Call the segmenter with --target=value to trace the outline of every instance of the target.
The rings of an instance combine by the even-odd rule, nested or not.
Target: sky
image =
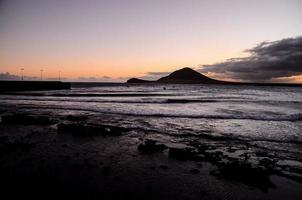
[[[59,75],[65,79],[84,80],[121,81],[131,77],[150,77],[168,72],[184,67],[190,67],[197,69],[210,76],[226,80],[254,81],[243,76],[239,76],[218,70],[216,66],[225,69],[225,65],[220,65],[232,58],[246,58],[252,56],[253,52],[248,50],[255,48],[263,42],[281,41],[290,38],[294,40],[302,36],[302,0],[255,0],[251,1],[237,0],[111,0],[0,0],[0,77],[13,76],[20,76],[20,69],[24,68],[25,77],[36,79],[40,76],[40,70],[43,69],[43,78],[48,79],[56,79]],[[274,76],[258,81],[280,80],[278,81],[302,82],[301,70],[296,73],[287,73],[286,77]],[[296,67],[302,68],[300,61]],[[288,66],[281,66],[286,70]]]

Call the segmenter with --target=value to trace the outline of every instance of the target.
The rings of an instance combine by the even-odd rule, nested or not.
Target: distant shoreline
[[[226,82],[222,81],[217,83],[196,83],[192,84],[188,83],[161,83],[152,81],[144,83],[131,83],[109,82],[72,82],[50,81],[0,81],[0,92],[21,91],[27,91],[50,90],[58,90],[75,88],[84,87],[95,87],[118,86],[132,86],[141,85],[145,86],[160,85],[218,85],[241,86],[258,86],[281,87],[302,87],[302,84],[284,83],[253,83],[231,82]]]
[[[196,83],[192,84],[188,83],[162,83],[150,81],[151,82],[139,83],[132,83],[112,82],[70,82],[72,88],[73,87],[87,87],[106,86],[113,86],[122,85],[129,86],[142,85],[146,86],[151,85],[149,86],[156,85],[233,85],[252,86],[267,86],[286,87],[302,87],[302,84],[286,83],[254,83],[234,82],[225,82],[221,81],[221,83]]]
[[[67,82],[55,81],[0,81],[0,92],[13,91],[26,91],[45,90],[54,90],[69,89],[71,88],[71,84]]]

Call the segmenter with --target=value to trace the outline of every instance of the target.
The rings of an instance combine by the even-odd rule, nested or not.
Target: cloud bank
[[[106,76],[92,76],[90,77],[85,77],[69,78],[61,77],[61,80],[64,81],[71,81],[80,82],[125,82],[128,78],[126,77],[114,78]],[[17,75],[7,72],[5,73],[0,73],[0,80],[21,80],[21,77]],[[39,81],[40,79],[40,77],[30,76],[24,76],[23,80],[32,80]],[[43,80],[46,81],[57,81],[60,79],[57,77],[44,77]]]
[[[5,72],[7,73],[0,73],[0,80],[21,80],[21,77],[17,75],[9,73],[10,72]],[[24,78],[23,76],[24,80],[37,80],[41,79],[39,77],[29,76],[24,76]]]
[[[210,65],[203,65],[199,70],[199,72],[207,74],[212,74],[213,77],[225,79],[241,80],[246,81],[269,82],[273,80],[283,79],[287,77],[289,78],[295,76],[302,75],[302,37],[295,38],[289,38],[271,42],[263,42],[251,49],[246,50],[246,52],[250,53],[250,56],[241,58],[234,58],[230,59],[225,62],[218,63]]]

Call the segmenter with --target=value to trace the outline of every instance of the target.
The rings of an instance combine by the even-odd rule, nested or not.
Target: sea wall
[[[0,92],[11,91],[24,91],[43,90],[52,90],[69,89],[71,88],[71,84],[66,82],[56,81],[0,81]]]

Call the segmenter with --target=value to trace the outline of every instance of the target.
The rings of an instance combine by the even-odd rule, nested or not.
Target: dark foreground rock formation
[[[157,132],[141,130],[126,120],[125,123],[121,123],[121,118],[109,115],[86,115],[80,112],[76,114],[67,113],[58,115],[43,111],[43,113],[31,112],[24,113],[19,109],[17,114],[4,110],[0,116],[2,121],[0,125],[0,171],[2,196],[12,199],[118,199],[173,199],[177,200],[218,199],[300,199],[302,189],[301,168],[281,163],[283,157],[267,150],[259,149],[255,146],[241,140],[229,140],[225,138],[203,137],[198,139],[189,137],[181,138],[181,144],[178,137],[168,136],[166,130],[163,135]]]

